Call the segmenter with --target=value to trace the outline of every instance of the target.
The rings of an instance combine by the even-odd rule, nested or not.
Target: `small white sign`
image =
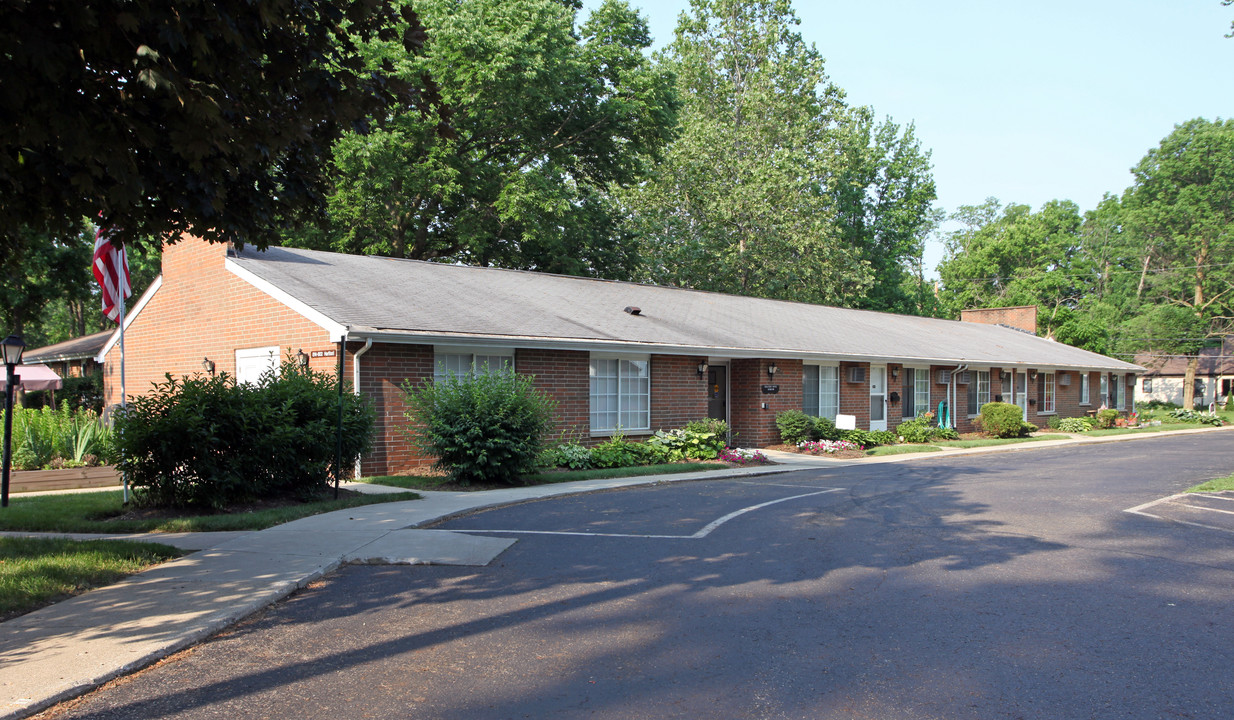
[[[835,420],[835,427],[840,430],[849,430],[856,429],[856,416],[852,415],[838,414]]]

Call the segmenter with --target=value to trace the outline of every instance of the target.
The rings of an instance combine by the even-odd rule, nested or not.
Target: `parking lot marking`
[[[1149,502],[1124,511],[1128,513],[1146,517],[1230,534],[1234,534],[1234,528],[1215,526],[1197,522],[1165,517],[1145,511],[1158,505],[1170,503],[1186,507],[1190,509],[1205,512],[1213,512],[1223,514],[1234,514],[1232,511],[1201,507],[1184,503],[1174,502],[1179,498],[1191,496],[1225,499],[1229,498],[1204,494],[1188,493],[1181,493]]]
[[[826,494],[843,490],[845,488],[829,488],[824,490],[776,499],[743,508],[729,513],[709,523],[698,531],[690,535],[631,534],[570,531],[510,530],[491,530],[459,529],[455,532],[466,533],[497,533],[597,537],[668,539],[688,539],[693,540],[705,538],[719,527],[731,520],[744,514],[773,505],[794,500]]]

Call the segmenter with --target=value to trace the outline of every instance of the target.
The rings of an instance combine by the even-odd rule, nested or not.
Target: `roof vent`
[[[641,314],[641,309],[636,306],[628,306],[624,308],[624,312],[633,315],[637,316]]]

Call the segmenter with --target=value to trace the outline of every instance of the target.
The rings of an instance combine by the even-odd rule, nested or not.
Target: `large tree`
[[[1195,119],[1179,125],[1132,170],[1136,181],[1123,198],[1132,224],[1144,243],[1144,268],[1140,291],[1154,307],[1142,314],[1141,323],[1153,349],[1190,354],[1184,385],[1184,407],[1192,407],[1198,347],[1207,339],[1227,334],[1234,328],[1234,121]]]
[[[647,278],[655,282],[749,295],[902,311],[926,311],[921,282],[913,282],[925,235],[932,229],[934,190],[927,153],[921,149],[911,126],[903,129],[890,121],[875,123],[870,108],[850,108],[825,72],[823,57],[795,29],[800,24],[787,0],[693,0],[690,11],[682,16],[666,58],[675,71],[683,104],[681,132],[650,181],[625,197],[634,231],[642,238]]]
[[[645,21],[624,2],[607,0],[577,29],[575,3],[552,0],[419,0],[415,5],[429,33],[423,55],[409,54],[403,46],[382,41],[364,45],[371,67],[393,67],[399,77],[413,79],[427,73],[437,79],[454,134],[446,138],[436,131],[436,120],[412,108],[395,116],[385,129],[368,135],[348,134],[334,147],[336,189],[330,199],[331,229],[326,234],[296,242],[350,252],[619,277],[631,275],[635,261],[632,245],[621,233],[609,189],[638,181],[671,135],[676,107],[670,77],[643,54],[650,41]]]
[[[102,217],[120,243],[166,237],[189,231],[211,240],[264,245],[276,239],[281,229],[313,216],[323,207],[329,148],[344,130],[362,128],[370,117],[382,118],[391,105],[430,110],[435,90],[428,76],[399,77],[364,66],[353,39],[381,38],[414,53],[424,34],[411,8],[402,8],[402,34],[395,35],[396,12],[382,0],[78,0],[61,4],[13,0],[0,6],[0,189],[0,259],[19,248],[26,233],[67,238],[83,217]]]

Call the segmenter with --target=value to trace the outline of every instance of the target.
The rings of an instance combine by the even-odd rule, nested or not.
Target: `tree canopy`
[[[444,260],[620,278],[629,277],[636,262],[631,243],[622,238],[608,190],[638,181],[648,165],[657,159],[675,124],[676,104],[670,76],[643,54],[650,43],[646,22],[624,2],[608,0],[576,28],[576,5],[552,0],[424,0],[415,4],[429,35],[422,54],[410,53],[400,44],[377,40],[363,45],[370,67],[394,67],[396,76],[410,80],[428,73],[440,83],[443,111],[450,119],[453,135],[438,134],[434,119],[412,107],[396,114],[385,128],[371,134],[348,133],[334,146],[335,188],[330,198],[331,227],[324,237],[296,241],[346,252]]]
[[[413,53],[423,44],[424,32],[410,6],[398,13],[381,0],[209,0],[79,0],[69,3],[41,3],[18,0],[0,5],[0,206],[0,253],[10,254],[30,232],[69,236],[84,218],[102,218],[120,242],[140,243],[145,238],[174,238],[189,230],[209,240],[265,245],[278,239],[281,230],[317,215],[323,206],[329,148],[344,130],[360,129],[396,104],[434,115],[436,88],[428,75],[396,76],[364,65],[354,39],[381,39]]]

